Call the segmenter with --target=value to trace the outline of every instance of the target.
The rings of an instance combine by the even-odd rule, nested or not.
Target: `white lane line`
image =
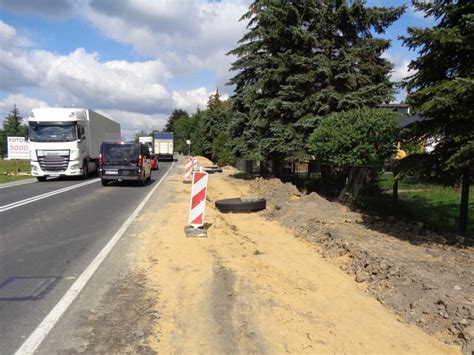
[[[0,206],[0,212],[2,212],[33,202],[52,196],[65,192],[84,186],[94,183],[101,179],[97,178],[88,181],[70,186],[39,195],[35,196],[19,201],[14,202],[6,205]]]
[[[26,180],[16,181],[17,182],[1,183],[0,185],[0,189],[4,189],[6,188],[19,186],[36,182],[38,181],[35,179],[24,179]]]
[[[170,172],[174,164],[174,161],[169,169],[152,190],[146,196],[120,228],[83,272],[76,280],[66,293],[39,325],[15,353],[15,355],[22,355],[33,354],[46,337],[62,315],[68,308],[93,275],[98,268],[134,220],[144,207],[154,193]]]

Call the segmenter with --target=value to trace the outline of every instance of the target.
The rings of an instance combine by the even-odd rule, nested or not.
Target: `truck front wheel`
[[[83,176],[82,174],[83,179],[87,179],[87,178],[89,174],[89,170],[87,161],[84,161],[83,164]]]
[[[36,177],[39,182],[43,182],[46,181],[46,177],[44,176],[39,176],[37,177]]]

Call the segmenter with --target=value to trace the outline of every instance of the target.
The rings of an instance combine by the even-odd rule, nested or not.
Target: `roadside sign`
[[[19,159],[28,160],[30,159],[30,155],[29,144],[25,139],[24,137],[7,137],[8,147],[8,159]]]
[[[193,176],[191,192],[191,196],[189,212],[189,223],[192,227],[197,228],[201,228],[204,224],[204,220],[206,197],[207,193],[208,175],[206,172],[194,172]]]

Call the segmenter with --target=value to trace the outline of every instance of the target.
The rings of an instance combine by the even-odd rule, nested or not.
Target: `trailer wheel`
[[[266,199],[262,198],[249,201],[244,201],[240,198],[231,198],[229,199],[219,200],[215,202],[215,206],[219,209],[219,211],[224,213],[235,212],[251,212],[258,211],[262,210],[266,208]]]

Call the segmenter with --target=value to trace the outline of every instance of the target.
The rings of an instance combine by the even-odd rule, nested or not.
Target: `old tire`
[[[266,199],[258,199],[251,201],[242,201],[241,198],[231,198],[229,199],[219,200],[215,202],[215,206],[219,209],[219,211],[224,213],[235,212],[251,212],[258,211],[262,210],[266,208]]]

